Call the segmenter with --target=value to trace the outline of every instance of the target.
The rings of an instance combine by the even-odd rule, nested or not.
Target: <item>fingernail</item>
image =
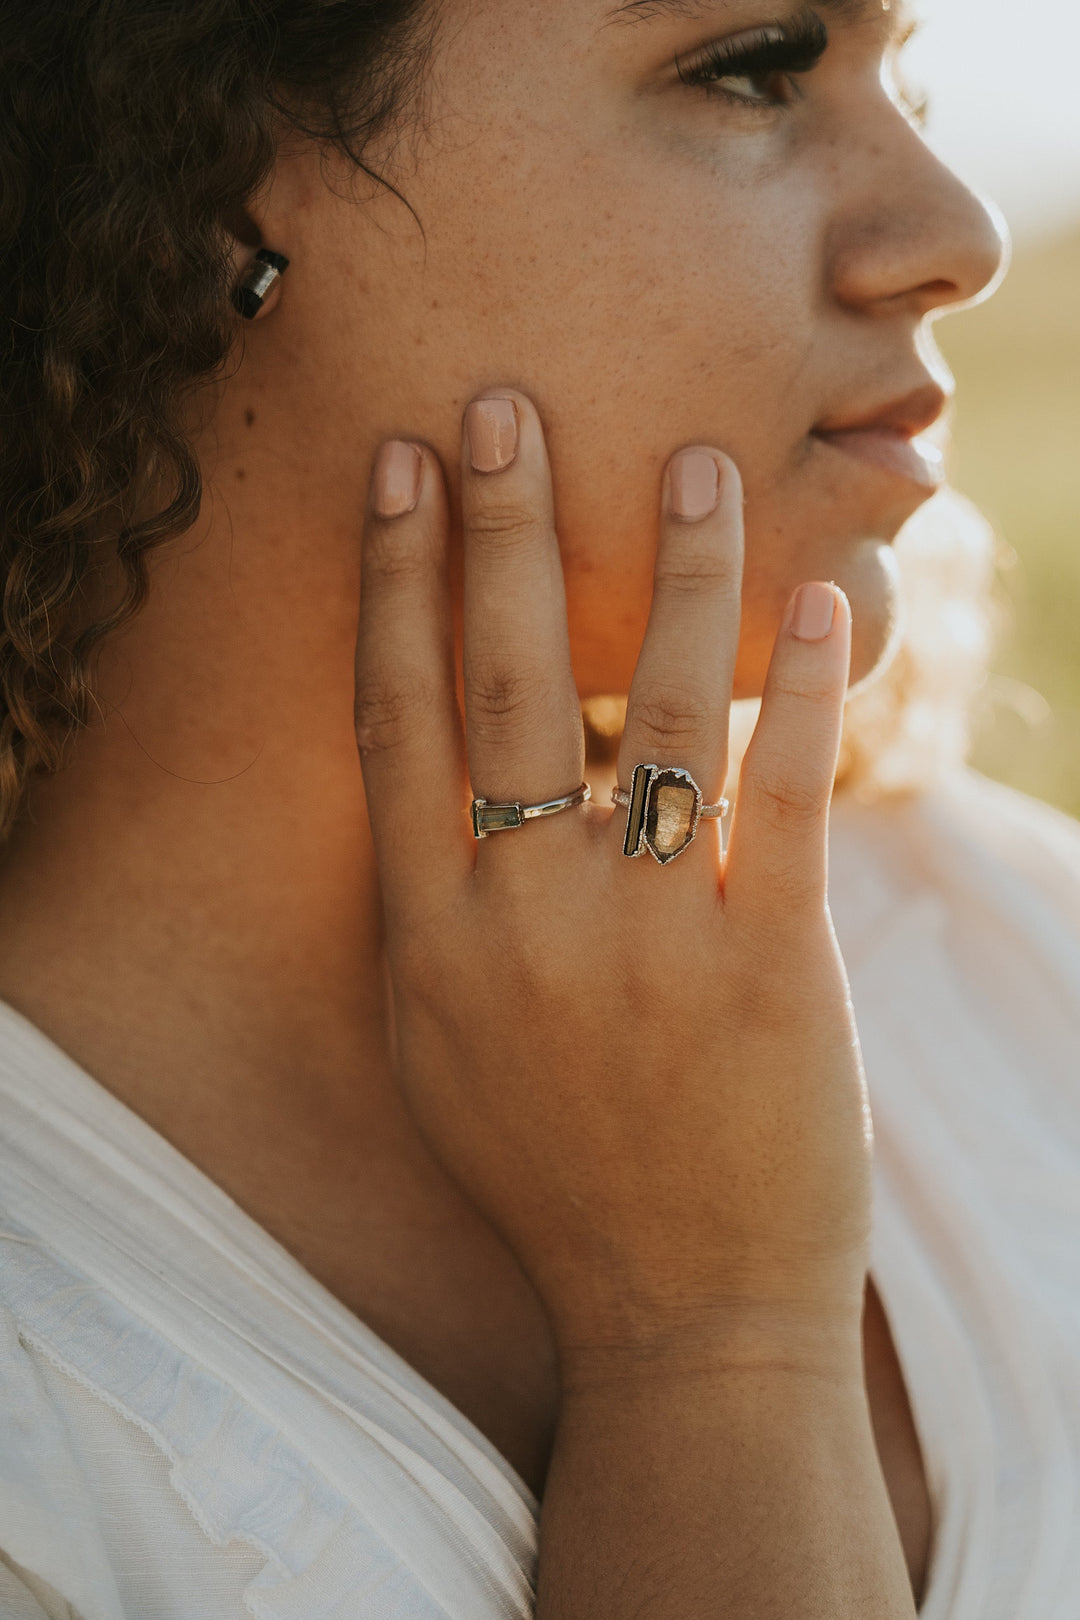
[[[699,449],[688,449],[679,452],[672,458],[669,469],[669,493],[670,509],[673,514],[684,519],[699,520],[710,514],[715,508],[719,497],[719,470],[715,457],[707,451]]]
[[[380,446],[375,459],[372,477],[374,510],[380,518],[392,518],[413,511],[419,498],[422,467],[421,456],[416,446],[405,441],[387,440]]]
[[[503,469],[513,461],[517,451],[518,433],[516,408],[513,400],[505,397],[485,397],[471,402],[466,411],[466,428],[471,464],[475,471],[488,473]]]
[[[818,582],[810,582],[802,584],[796,593],[790,629],[793,635],[807,641],[817,641],[827,637],[832,627],[836,603],[835,595],[828,585]]]

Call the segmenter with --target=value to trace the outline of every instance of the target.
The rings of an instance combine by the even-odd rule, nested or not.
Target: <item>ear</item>
[[[280,296],[282,274],[288,263],[287,257],[277,252],[265,252],[270,264],[256,257],[262,249],[266,251],[258,224],[249,212],[241,205],[222,221],[230,237],[234,276],[235,300],[238,311],[248,320],[261,319],[272,311]]]

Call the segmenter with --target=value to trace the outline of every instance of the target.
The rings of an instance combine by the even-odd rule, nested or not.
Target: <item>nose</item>
[[[932,152],[908,118],[891,104],[885,116],[891,128],[875,130],[876,139],[864,139],[853,150],[864,172],[856,188],[847,169],[844,212],[832,222],[828,255],[833,293],[844,305],[868,312],[890,312],[902,308],[919,317],[973,301],[1003,278],[1011,248],[1007,224],[997,206],[980,198]]]

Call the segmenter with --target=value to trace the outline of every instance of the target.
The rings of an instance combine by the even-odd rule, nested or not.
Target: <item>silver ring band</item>
[[[528,820],[552,815],[591,800],[591,786],[584,781],[575,791],[565,796],[526,806],[518,802],[493,803],[481,798],[472,800],[471,813],[474,838],[485,838],[495,832],[520,827]]]

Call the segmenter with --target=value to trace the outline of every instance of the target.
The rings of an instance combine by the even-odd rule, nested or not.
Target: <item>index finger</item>
[[[436,456],[423,445],[392,439],[381,445],[374,462],[362,547],[360,606],[356,659],[355,726],[380,879],[387,901],[401,907],[421,895],[430,900],[433,888],[462,881],[474,868],[468,831],[468,794],[461,720],[456,697],[454,635],[448,564],[448,515],[445,485]]]

